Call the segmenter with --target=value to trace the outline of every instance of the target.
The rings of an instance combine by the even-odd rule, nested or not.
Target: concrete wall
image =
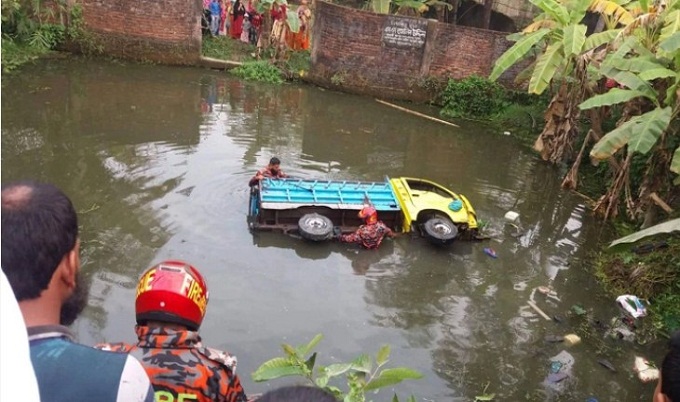
[[[117,57],[168,64],[196,64],[200,56],[201,48],[201,32],[200,27],[202,8],[202,0],[82,0],[83,18],[88,30],[95,34],[96,41],[103,46],[105,53]]]
[[[418,101],[428,100],[432,94],[431,86],[436,81],[442,82],[450,78],[460,79],[471,75],[488,76],[496,59],[512,44],[505,39],[506,33],[440,23],[434,20],[423,21],[419,18],[378,14],[348,8],[321,1],[317,1],[312,32],[312,64],[309,79],[322,86],[342,88],[347,91],[388,98]],[[425,32],[423,43],[414,39],[410,44],[396,47],[386,39],[386,29],[402,22],[407,25],[420,24]],[[501,78],[501,82],[510,84],[515,74],[512,70]]]

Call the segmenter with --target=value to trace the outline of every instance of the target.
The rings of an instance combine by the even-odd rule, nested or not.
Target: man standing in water
[[[149,379],[140,363],[130,356],[107,352],[73,342],[75,338],[66,327],[74,322],[87,303],[88,291],[80,274],[79,244],[77,215],[71,202],[65,194],[53,185],[25,181],[1,186],[1,218],[2,268],[16,297],[28,331],[31,358],[37,379],[40,396],[43,401],[57,402],[84,401],[120,402],[124,401],[153,402],[153,393]]]
[[[358,243],[367,249],[377,249],[380,245],[385,236],[391,237],[395,237],[395,233],[386,225],[381,221],[378,220],[377,210],[372,206],[365,206],[358,214],[359,218],[364,219],[365,224],[360,226],[354,233],[343,235],[339,235],[338,238],[341,242],[352,243]]]
[[[276,179],[281,178],[285,178],[290,177],[280,169],[281,160],[277,157],[272,157],[270,160],[268,165],[264,168],[259,170],[255,175],[249,182],[249,186],[252,187],[256,186],[259,182],[261,180],[265,178],[272,178]]]

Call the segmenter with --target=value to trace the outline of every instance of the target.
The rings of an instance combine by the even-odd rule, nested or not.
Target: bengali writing
[[[420,48],[425,44],[427,32],[427,19],[417,20],[391,16],[387,18],[382,34],[382,41],[385,46],[394,47]]]

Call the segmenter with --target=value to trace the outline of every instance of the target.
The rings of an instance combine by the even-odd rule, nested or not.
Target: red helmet
[[[171,260],[162,262],[146,271],[138,281],[135,308],[137,324],[143,325],[149,320],[180,324],[186,326],[190,329],[196,331],[200,326],[204,317],[208,301],[208,290],[205,280],[196,268],[182,261]]]
[[[365,206],[358,214],[359,218],[360,218],[364,219],[367,224],[373,224],[377,223],[378,218],[377,214],[377,210],[372,206]]]

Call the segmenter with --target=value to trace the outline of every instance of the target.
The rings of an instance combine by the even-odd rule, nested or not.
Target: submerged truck
[[[248,216],[248,223],[251,230],[270,230],[299,235],[308,240],[321,241],[333,238],[335,227],[343,233],[355,231],[363,222],[357,215],[364,206],[371,205],[377,210],[379,219],[397,233],[410,233],[425,237],[437,244],[448,244],[457,239],[477,239],[478,222],[475,211],[466,197],[429,180],[407,177],[387,178],[380,182],[358,181],[291,179],[276,179],[266,178],[260,181],[258,185],[251,188]]]

